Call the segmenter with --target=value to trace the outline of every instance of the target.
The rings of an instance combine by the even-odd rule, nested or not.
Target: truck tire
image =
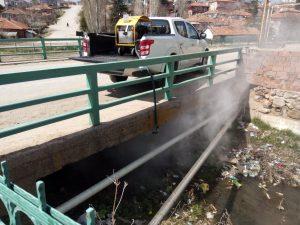
[[[203,57],[201,60],[200,64],[203,65],[207,65],[208,61],[208,57]],[[206,73],[208,68],[203,68],[205,69],[201,69],[200,72],[201,73]],[[209,49],[205,49],[205,51],[209,51]]]
[[[129,78],[126,76],[121,76],[109,75],[110,79],[113,83],[122,82],[120,81],[125,81]]]

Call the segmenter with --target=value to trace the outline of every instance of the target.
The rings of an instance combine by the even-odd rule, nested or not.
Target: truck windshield
[[[162,34],[170,34],[171,32],[170,26],[168,21],[167,20],[153,19],[151,21],[151,33]]]

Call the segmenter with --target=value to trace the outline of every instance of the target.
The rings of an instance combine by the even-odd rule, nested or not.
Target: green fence
[[[166,99],[169,100],[173,98],[173,90],[180,87],[191,84],[200,80],[207,80],[210,86],[213,85],[213,80],[215,76],[236,70],[236,66],[230,69],[216,73],[215,68],[220,65],[228,63],[239,62],[241,54],[241,48],[235,48],[217,51],[210,51],[192,54],[160,57],[141,60],[137,60],[117,62],[103,63],[79,66],[24,72],[0,74],[0,85],[4,85],[54,78],[65,77],[85,74],[87,79],[87,88],[61,94],[35,99],[3,105],[0,105],[0,113],[3,112],[58,100],[70,98],[78,96],[87,95],[89,99],[89,106],[81,108],[81,109],[52,117],[36,121],[30,121],[26,123],[0,130],[0,138],[46,125],[86,114],[89,114],[93,127],[100,124],[99,110],[115,106],[154,93],[151,90],[124,97],[105,103],[101,103],[98,96],[98,92],[112,89],[116,89],[126,87],[151,81],[151,77],[147,76],[128,81],[121,82],[102,86],[98,84],[97,73],[101,72],[118,70],[128,68],[134,68],[145,67],[157,64],[166,64],[165,72],[154,76],[155,81],[164,80],[165,86],[156,88],[156,93],[164,93]],[[209,57],[209,64],[198,66],[178,70],[174,70],[175,62],[193,59],[203,57]],[[208,68],[208,73],[204,74],[199,74],[199,76],[185,80],[179,83],[174,83],[174,77],[193,72],[199,72],[206,68]],[[236,59],[216,63],[217,56],[221,54],[234,53],[239,53]]]
[[[50,206],[46,203],[45,186],[42,181],[37,181],[36,186],[37,198],[11,182],[9,178],[9,173],[6,162],[4,160],[1,164],[2,177],[0,175],[0,201],[2,201],[2,205],[4,205],[6,212],[0,212],[5,214],[0,221],[0,225],[26,225],[28,224],[23,222],[29,220],[24,220],[24,215],[35,225],[81,225]],[[95,225],[96,213],[93,208],[86,209],[86,217],[87,225]]]
[[[49,55],[53,54],[64,53],[78,52],[81,57],[82,53],[82,47],[81,43],[82,39],[80,38],[30,38],[26,39],[25,37],[21,39],[0,39],[0,61],[1,63],[1,58],[8,57],[24,56],[33,55],[40,55],[43,59],[47,59]]]

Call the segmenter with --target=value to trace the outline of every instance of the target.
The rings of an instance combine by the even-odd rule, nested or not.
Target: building
[[[23,8],[28,7],[32,5],[32,1],[30,0],[4,0],[6,7],[19,7]]]
[[[216,11],[216,10],[220,11],[225,10],[236,10],[240,8],[243,3],[239,2],[241,1],[233,0],[211,0],[210,2],[210,6],[209,10],[212,11]]]
[[[13,20],[18,21],[23,23],[27,23],[27,22],[30,17],[30,15],[26,10],[18,8],[10,8],[4,11],[0,14],[0,17],[5,18],[9,20]]]
[[[269,40],[276,41],[282,41],[286,42],[291,41],[299,41],[300,31],[300,10],[297,10],[293,8],[281,8],[281,9],[273,14],[272,13],[270,28],[268,34]]]
[[[51,14],[53,12],[53,8],[49,6],[50,5],[44,3],[44,4],[33,5],[33,6],[27,8],[27,10],[32,12],[35,13],[44,13]]]
[[[29,27],[25,24],[17,21],[5,19],[6,18],[0,18],[0,35],[3,37],[11,37],[13,36],[19,38],[26,38],[26,33]]]
[[[207,15],[208,17],[215,18],[222,18],[239,19],[246,19],[253,16],[252,15],[252,14],[242,10],[223,10],[221,11],[217,10],[215,11],[208,11],[203,14]]]
[[[191,16],[199,13],[203,13],[208,11],[209,10],[209,6],[208,2],[195,2],[188,5],[188,15]]]

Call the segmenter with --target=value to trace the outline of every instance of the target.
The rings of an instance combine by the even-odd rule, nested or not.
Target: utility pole
[[[263,39],[265,38],[266,24],[267,17],[269,5],[269,0],[264,0],[263,16],[262,17],[260,33],[259,40],[259,46],[260,48],[263,44],[265,40]]]

